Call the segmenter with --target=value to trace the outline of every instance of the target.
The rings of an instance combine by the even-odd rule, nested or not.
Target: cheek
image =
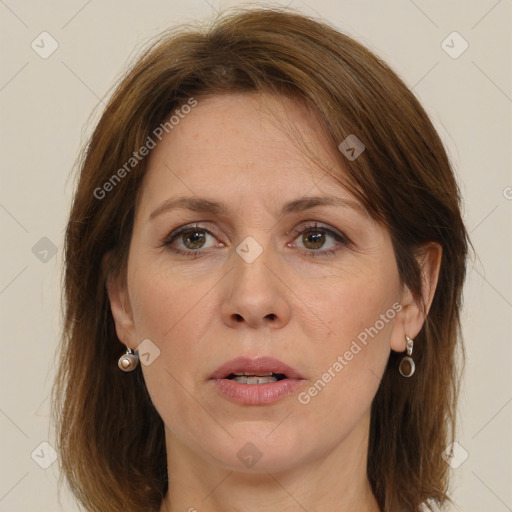
[[[162,271],[149,264],[140,266],[131,285],[133,292],[130,297],[133,308],[134,322],[140,336],[152,339],[163,346],[177,342],[183,343],[187,338],[194,339],[200,329],[201,323],[205,320],[204,309],[209,303],[207,295],[216,282],[213,277],[203,276],[197,279],[190,277],[184,277],[177,272]],[[186,336],[182,338],[185,330]]]
[[[323,278],[322,293],[311,293],[305,302],[309,307],[304,309],[304,315],[308,310],[317,312],[322,321],[323,326],[322,333],[306,332],[306,339],[316,340],[313,350],[308,358],[312,377],[312,384],[300,403],[316,403],[310,408],[318,411],[326,407],[346,417],[350,410],[352,417],[357,417],[371,402],[380,382],[390,351],[391,334],[396,314],[393,304],[396,306],[399,295],[399,281],[397,272],[375,267],[374,271],[355,269],[340,276]],[[309,323],[303,322],[306,330]]]
[[[214,284],[202,279],[190,283],[175,273],[153,272],[149,270],[137,272],[137,276],[133,281],[133,312],[139,340],[149,338],[159,349],[159,357],[149,365],[141,365],[147,389],[152,401],[167,427],[179,437],[185,436],[190,425],[196,424],[200,417],[207,429],[212,428],[211,419],[196,397],[195,386],[196,371],[199,361],[204,361],[204,347],[201,341],[209,331],[211,324],[211,309],[208,292]]]
[[[133,295],[130,296],[133,306],[134,321],[139,341],[149,338],[158,348],[159,357],[150,365],[141,365],[147,388],[154,404],[167,425],[175,424],[177,417],[186,424],[188,413],[192,414],[194,402],[189,393],[193,392],[198,362],[204,360],[204,349],[202,340],[209,331],[211,323],[211,308],[208,291],[213,285],[207,280],[201,279],[190,283],[178,274],[151,269],[150,265],[140,265],[132,284]]]
[[[303,315],[312,317],[316,316],[323,326],[323,332],[314,336],[310,333],[310,339],[324,340],[323,345],[328,345],[340,350],[347,346],[361,334],[362,342],[369,328],[374,333],[374,327],[377,322],[377,329],[381,338],[389,337],[392,321],[395,315],[392,305],[398,300],[400,287],[397,270],[391,265],[386,269],[381,265],[367,266],[363,268],[359,265],[346,266],[338,275],[325,276],[315,281],[315,291],[311,291],[311,286],[307,287],[305,282],[297,292],[302,299]]]

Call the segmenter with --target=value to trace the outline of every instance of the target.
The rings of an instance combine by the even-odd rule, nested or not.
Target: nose
[[[265,249],[261,255],[253,261],[249,263],[237,254],[234,255],[233,269],[229,273],[226,296],[221,308],[221,312],[224,323],[232,328],[239,328],[242,324],[252,328],[268,327],[273,329],[281,328],[289,322],[291,311],[289,299],[290,295],[290,290],[283,281],[275,262],[271,262],[267,256],[269,249]]]

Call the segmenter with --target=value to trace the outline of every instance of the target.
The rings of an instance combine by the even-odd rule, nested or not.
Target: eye
[[[298,236],[295,240],[299,240],[299,247],[306,249],[300,252],[309,257],[313,257],[333,255],[342,247],[348,245],[349,241],[347,237],[341,233],[315,223],[312,225],[307,225],[294,231]]]
[[[161,245],[168,248],[175,253],[196,257],[206,251],[205,248],[209,237],[215,240],[214,235],[208,230],[200,226],[184,226],[166,236]],[[223,247],[223,242],[217,245]]]
[[[339,232],[324,226],[314,223],[294,230],[294,233],[299,241],[299,248],[301,253],[308,257],[314,257],[334,255],[341,247],[348,245],[350,241],[346,236]],[[165,247],[175,253],[195,258],[208,251],[216,245],[207,246],[208,238],[215,240],[216,238],[209,230],[196,224],[195,226],[184,226],[172,232],[163,239],[161,243],[161,247]],[[219,242],[216,247],[224,247],[225,243]],[[295,247],[295,244],[288,244],[288,246]]]

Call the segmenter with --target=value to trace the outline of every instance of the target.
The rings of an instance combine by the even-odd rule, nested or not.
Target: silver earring
[[[401,361],[399,366],[399,370],[400,374],[404,377],[410,377],[414,374],[415,370],[415,364],[413,360],[410,356],[412,355],[414,340],[406,335],[406,346],[407,356],[404,356]],[[408,364],[410,368],[408,373],[404,373],[403,366],[404,368],[404,364]]]
[[[118,361],[118,366],[122,371],[127,372],[131,372],[137,367],[139,362],[139,357],[131,349],[127,347],[126,353],[121,356]]]

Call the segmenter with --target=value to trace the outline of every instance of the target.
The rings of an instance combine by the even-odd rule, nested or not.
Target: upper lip
[[[225,378],[231,374],[236,373],[256,374],[270,372],[278,374],[284,374],[287,378],[296,379],[302,379],[304,378],[298,371],[281,361],[272,357],[262,356],[257,358],[243,357],[238,357],[223,364],[212,374],[211,379],[221,379]]]

